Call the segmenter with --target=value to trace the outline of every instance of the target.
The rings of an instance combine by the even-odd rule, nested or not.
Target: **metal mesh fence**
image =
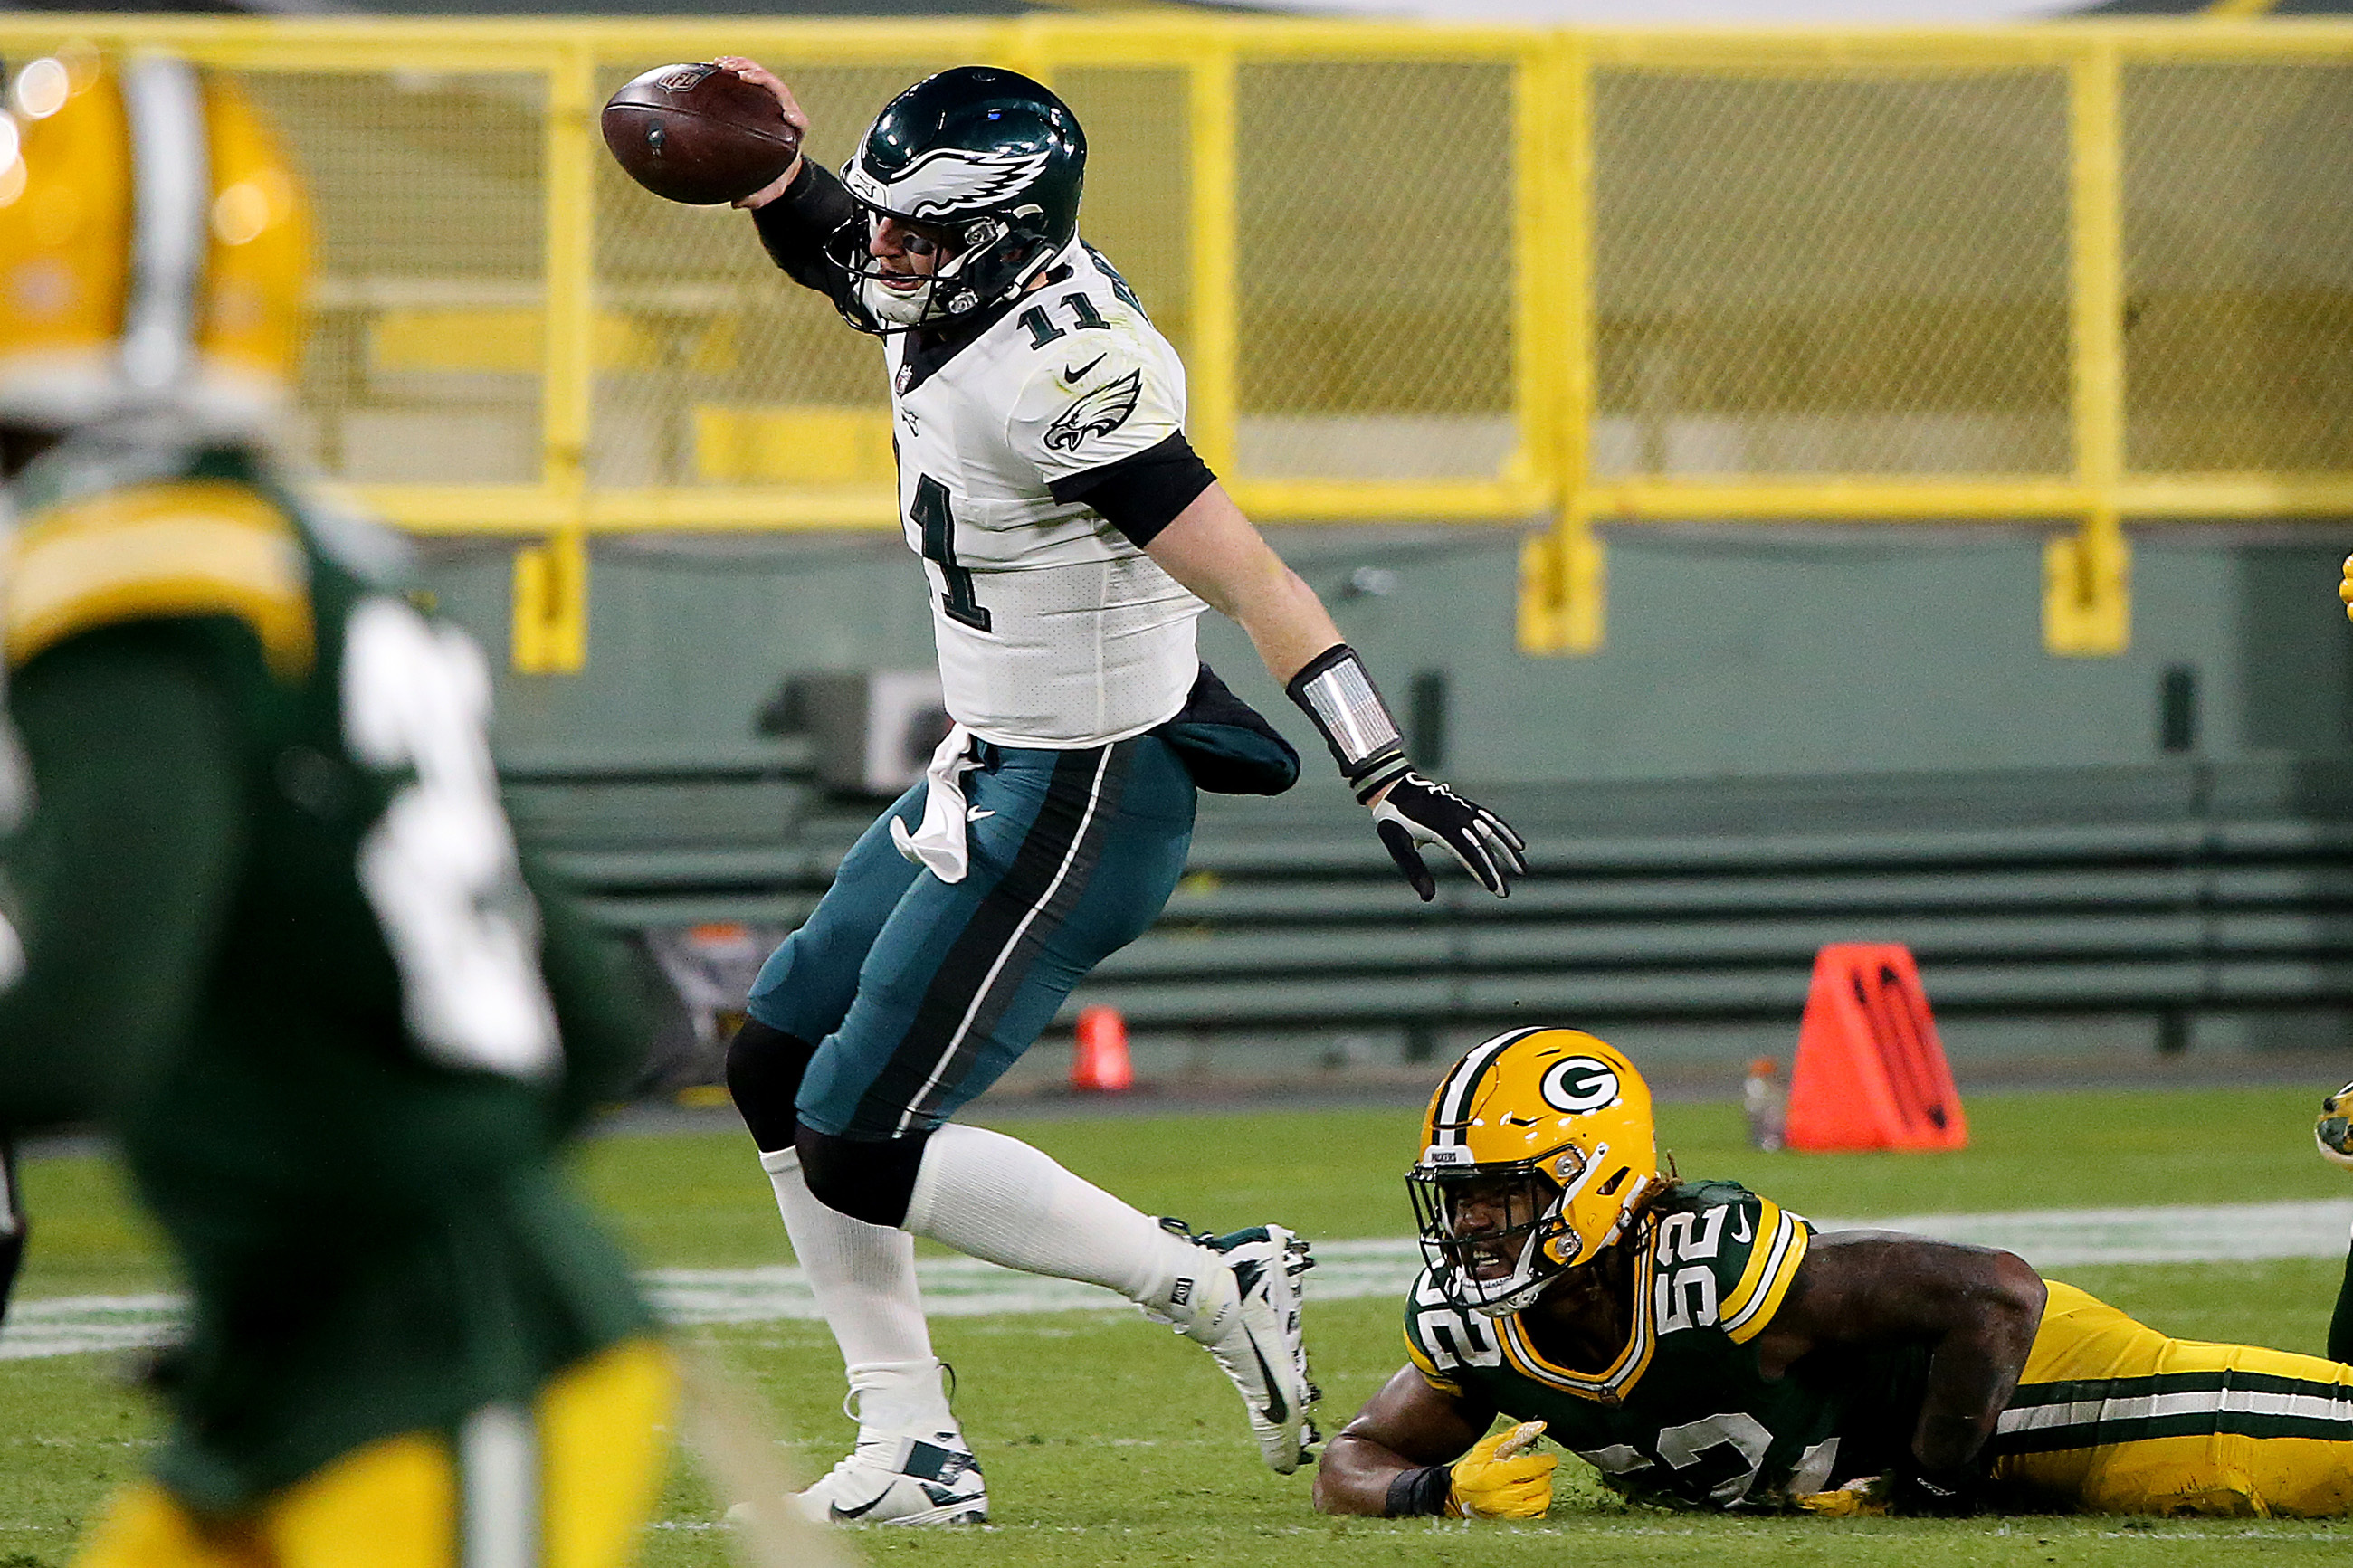
[[[1741,74],[1653,71],[1604,71],[1594,85],[1597,396],[1590,456],[1596,473],[1686,475],[2060,473],[2069,468],[2066,79],[2059,72]]]
[[[740,215],[666,205],[628,184],[595,141],[596,103],[647,64],[735,47],[772,62],[818,121],[812,153],[838,165],[879,104],[914,78],[961,59],[995,58],[1047,77],[1080,112],[1093,148],[1082,230],[1119,265],[1188,361],[1195,432],[1248,507],[1271,519],[1949,515],[2312,516],[2353,510],[2353,26],[2052,27],[1940,35],[1554,33],[1157,16],[928,24],[106,21],[104,43],[171,46],[245,75],[303,166],[319,215],[319,276],[301,387],[303,436],[322,468],[419,528],[881,526],[894,509],[879,354],[769,266]],[[0,20],[0,49],[53,47],[57,22]],[[570,479],[586,408],[585,473]]]
[[[1134,288],[1155,324],[1183,353],[1190,347],[1191,289],[1189,201],[1191,195],[1186,73],[1171,68],[1101,68],[1055,71],[1053,85],[1084,126],[1090,142],[1082,230],[1111,259]]]
[[[250,72],[246,84],[277,125],[312,195],[318,234],[312,316],[300,375],[301,437],[323,472],[353,481],[454,484],[533,481],[540,474],[541,309],[544,294],[544,80],[528,74],[457,75],[395,69],[384,72]]]
[[[2353,66],[2149,65],[2127,70],[2124,89],[2126,466],[2137,473],[2343,470],[2353,466]]]
[[[1489,477],[1500,472],[1514,444],[1512,71],[1508,63],[1389,62],[1244,65],[1239,79],[1239,468],[1245,476],[1377,478]]]

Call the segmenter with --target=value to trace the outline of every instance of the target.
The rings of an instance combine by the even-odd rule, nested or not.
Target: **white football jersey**
[[[973,341],[918,381],[908,333],[887,337],[901,505],[907,544],[925,561],[946,710],[952,718],[987,741],[1017,748],[1073,749],[1134,736],[1177,713],[1198,674],[1195,621],[1205,606],[1087,504],[1055,500],[1049,485],[1147,450],[1182,429],[1186,395],[1183,364],[1114,272],[1085,246],[1075,242],[1046,276],[1069,275],[1032,290]]]

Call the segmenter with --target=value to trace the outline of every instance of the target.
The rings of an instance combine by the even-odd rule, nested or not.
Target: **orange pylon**
[[[1818,953],[1790,1084],[1787,1127],[1788,1147],[1804,1150],[1950,1150],[1968,1146],[1966,1119],[1912,955],[1900,943],[1826,945]]]
[[[1134,1079],[1124,1018],[1115,1008],[1097,1004],[1082,1009],[1077,1020],[1070,1083],[1072,1089],[1083,1092],[1118,1092],[1132,1089]]]

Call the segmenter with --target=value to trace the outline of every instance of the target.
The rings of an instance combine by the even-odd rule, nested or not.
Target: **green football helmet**
[[[1071,110],[1048,88],[1017,72],[969,65],[943,71],[910,87],[883,108],[842,170],[843,184],[868,213],[868,224],[848,226],[837,238],[838,258],[858,281],[857,310],[845,312],[861,330],[887,333],[969,314],[1017,295],[1075,239],[1086,150],[1084,135]],[[944,237],[954,250],[923,288],[908,291],[885,288],[867,245],[871,225],[885,216]]]

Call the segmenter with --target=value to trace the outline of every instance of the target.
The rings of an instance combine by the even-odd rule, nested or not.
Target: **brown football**
[[[639,75],[617,91],[601,112],[602,132],[614,158],[634,180],[659,196],[691,205],[729,203],[763,188],[792,164],[799,151],[801,133],[783,119],[780,106],[772,93],[712,64],[665,65]]]

